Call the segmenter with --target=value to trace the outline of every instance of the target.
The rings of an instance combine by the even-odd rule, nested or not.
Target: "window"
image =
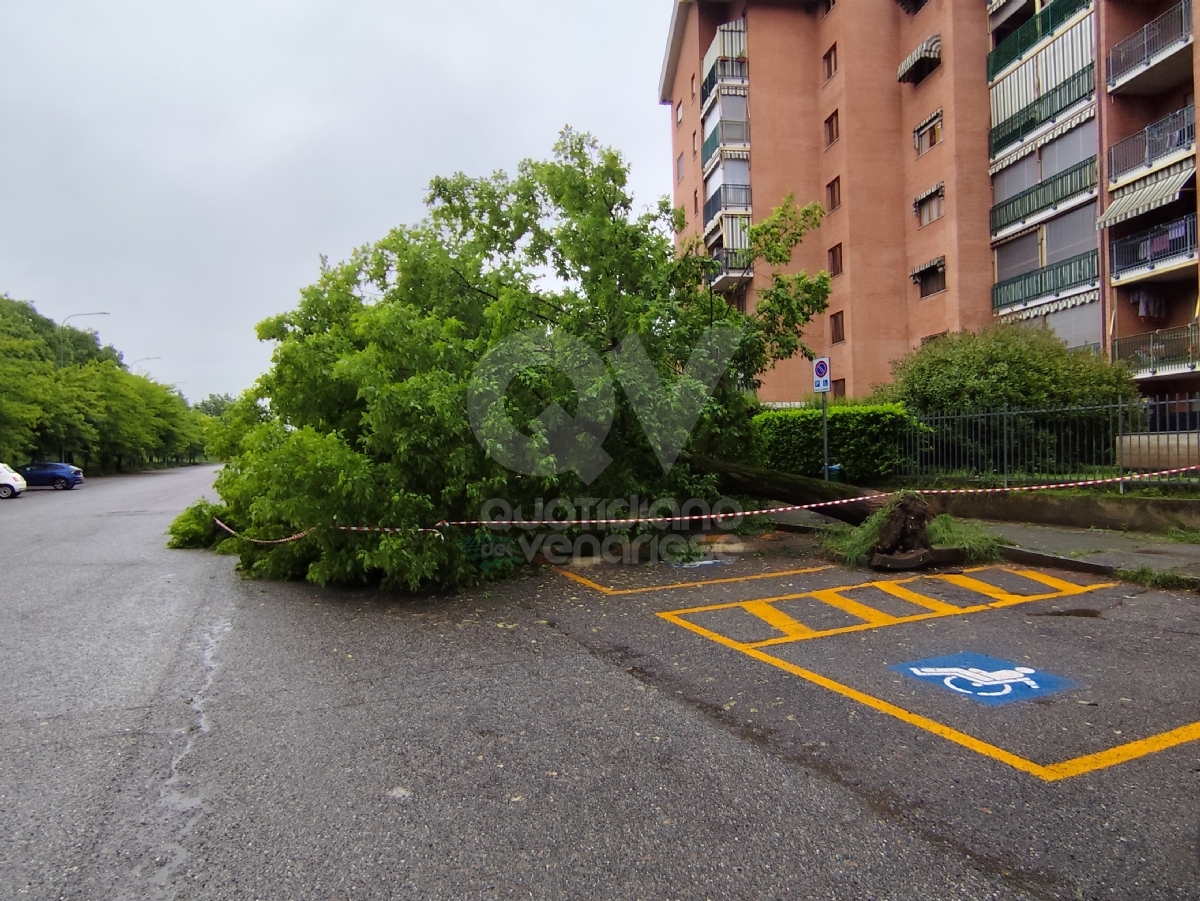
[[[677,160],[677,182],[682,182],[684,175],[684,155],[680,154]]]
[[[821,0],[822,17],[828,15],[832,10],[836,4],[836,0]]]
[[[916,147],[918,155],[923,154],[942,141],[942,119],[939,115],[932,121],[918,129],[915,136]]]
[[[940,267],[933,267],[920,273],[918,282],[920,297],[924,298],[946,290],[946,280],[945,269]]]
[[[823,57],[824,71],[824,76],[827,81],[838,71],[837,58],[837,47],[835,43]]]
[[[697,189],[694,193],[694,213],[699,215],[700,211],[699,193]]]
[[[830,344],[839,344],[845,342],[844,319],[844,312],[837,312],[830,315]]]
[[[691,95],[692,99],[695,99],[697,91],[696,90],[696,76],[694,73],[691,77]]]
[[[831,276],[835,277],[843,273],[843,261],[842,246],[840,243],[829,249],[828,254],[828,268]]]
[[[824,122],[825,143],[827,148],[839,139],[839,119],[838,112],[835,110]]]
[[[944,216],[944,193],[938,192],[920,201],[917,205],[917,212],[921,228]]]
[[[834,379],[831,384],[831,394],[833,398],[844,398],[846,395],[846,379]]]
[[[693,158],[698,154],[699,145],[698,144],[698,135],[696,131],[694,131],[692,137],[692,146]]]
[[[677,104],[676,113],[677,125],[681,124],[683,120],[683,103],[681,99]]]
[[[826,209],[828,213],[840,207],[841,203],[840,177],[836,178],[826,186]]]

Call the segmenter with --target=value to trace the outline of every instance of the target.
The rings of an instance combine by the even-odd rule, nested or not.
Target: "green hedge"
[[[853,484],[867,485],[890,476],[900,460],[900,439],[909,420],[904,407],[898,404],[833,406],[828,410],[830,463],[842,465],[842,479]],[[820,407],[765,411],[752,420],[757,464],[767,468],[813,477],[821,477],[823,465],[822,418]]]

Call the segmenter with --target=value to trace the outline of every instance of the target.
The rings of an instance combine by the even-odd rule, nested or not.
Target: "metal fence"
[[[1108,55],[1108,84],[1114,87],[1119,80],[1135,70],[1147,68],[1154,59],[1175,46],[1183,46],[1192,34],[1193,25],[1191,0],[1183,0],[1183,2],[1167,11],[1125,40],[1116,45]]]
[[[1195,142],[1194,106],[1188,106],[1146,127],[1141,131],[1113,145],[1109,150],[1109,180],[1114,183],[1125,174],[1154,164],[1157,160],[1191,147]]]
[[[1107,478],[1200,466],[1200,395],[1173,395],[1097,406],[937,414],[913,417],[899,439],[897,478],[922,482],[943,481],[1005,486]],[[1155,482],[1200,485],[1200,472],[1189,472],[1154,477]]]

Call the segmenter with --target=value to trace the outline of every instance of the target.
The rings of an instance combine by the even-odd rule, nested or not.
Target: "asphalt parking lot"
[[[1197,828],[1200,817],[1200,599],[1193,594],[1156,592],[1094,576],[1004,565],[886,578],[827,565],[808,555],[804,540],[788,537],[724,566],[689,570],[594,566],[556,573],[569,587],[537,601],[542,616],[674,699],[690,705],[769,752],[851,788],[872,806],[969,855],[977,864],[1052,897],[1198,897]]]

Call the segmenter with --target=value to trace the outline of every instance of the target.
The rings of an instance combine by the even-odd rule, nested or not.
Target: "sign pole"
[[[823,440],[824,480],[829,482],[829,454],[828,431],[828,405],[827,403],[828,393],[822,393],[822,420]]]
[[[832,387],[830,359],[826,357],[814,359],[814,393],[820,394],[822,399],[823,468],[824,480],[829,482],[830,476],[828,436],[828,396]]]

